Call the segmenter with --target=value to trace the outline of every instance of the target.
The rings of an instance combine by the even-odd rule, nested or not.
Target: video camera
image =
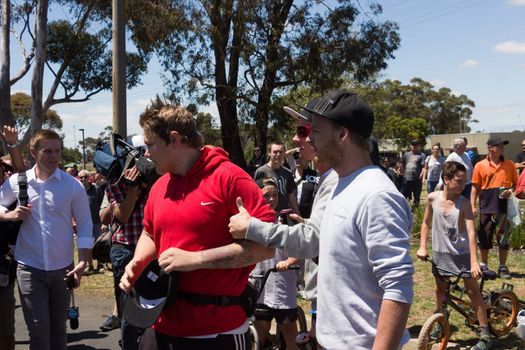
[[[101,141],[97,144],[93,161],[97,172],[105,176],[108,181],[116,178],[125,181],[124,174],[126,170],[136,165],[140,174],[138,182],[144,182],[151,186],[159,176],[156,170],[155,164],[148,158],[144,156],[146,151],[146,147],[140,136],[134,136],[132,140],[133,145],[131,144],[119,134],[113,133],[110,137],[109,141]],[[138,183],[132,183],[128,182],[129,185],[135,185]]]

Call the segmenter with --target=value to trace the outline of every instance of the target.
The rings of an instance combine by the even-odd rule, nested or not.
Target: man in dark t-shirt
[[[422,171],[425,165],[425,160],[426,156],[420,150],[420,144],[419,140],[413,140],[410,146],[410,150],[403,155],[402,162],[403,185],[402,190],[403,195],[408,199],[413,195],[413,208],[417,208],[419,205],[422,186]]]
[[[256,181],[268,176],[276,179],[278,185],[279,197],[279,204],[277,208],[278,211],[291,208],[297,215],[299,212],[296,195],[297,187],[294,181],[294,177],[290,171],[282,166],[284,161],[285,147],[283,143],[279,141],[274,141],[268,146],[269,155],[269,159],[268,163],[258,168],[255,173],[254,178]]]

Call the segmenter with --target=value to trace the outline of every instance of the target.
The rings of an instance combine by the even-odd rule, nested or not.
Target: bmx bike
[[[257,321],[255,316],[268,314],[269,310],[257,308],[255,310],[254,316],[250,317],[249,324],[251,343],[251,350],[272,350],[277,349],[282,350],[286,349],[286,346],[284,338],[280,332],[279,327],[276,327],[276,333],[270,333]],[[301,342],[297,344],[301,350],[314,350],[315,348],[310,345],[309,342],[304,340],[304,334],[307,334],[307,323],[305,314],[301,307],[298,305],[297,311],[298,315],[297,322],[299,330],[299,334],[303,334],[303,338],[301,338]],[[267,280],[270,274],[278,272],[279,271],[275,268],[270,269],[263,275],[252,275],[249,277],[261,280],[258,290],[256,300],[258,300],[263,290]],[[301,267],[298,265],[290,265],[287,270],[296,270]]]
[[[477,320],[476,311],[472,305],[469,298],[463,298],[467,291],[465,287],[459,284],[462,279],[471,275],[468,271],[462,271],[458,274],[442,269],[438,268],[428,256],[427,261],[431,262],[437,277],[446,283],[445,298],[441,308],[424,322],[417,341],[417,350],[428,350],[432,349],[443,350],[445,349],[451,335],[451,330],[449,321],[450,309],[456,310],[465,320],[465,324],[475,332],[479,332],[479,324]],[[487,318],[490,331],[494,337],[498,337],[508,334],[515,325],[518,312],[519,312],[519,302],[517,297],[513,291],[513,285],[504,282],[498,291],[493,291],[487,292],[483,290],[485,280],[493,280],[497,278],[496,274],[491,274],[484,270],[479,288],[482,296],[487,306]],[[449,278],[438,275],[440,271],[454,276]]]

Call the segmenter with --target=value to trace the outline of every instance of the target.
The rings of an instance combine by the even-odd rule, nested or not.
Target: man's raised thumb
[[[243,202],[241,197],[237,197],[236,202],[239,212],[240,213],[244,213],[248,211],[244,208]]]

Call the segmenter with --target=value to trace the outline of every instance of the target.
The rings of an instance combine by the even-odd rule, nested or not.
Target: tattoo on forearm
[[[251,251],[245,247],[245,245],[240,242],[235,244],[207,250],[201,252],[201,259],[206,263],[211,265],[215,268],[238,268],[252,265],[257,262]]]

